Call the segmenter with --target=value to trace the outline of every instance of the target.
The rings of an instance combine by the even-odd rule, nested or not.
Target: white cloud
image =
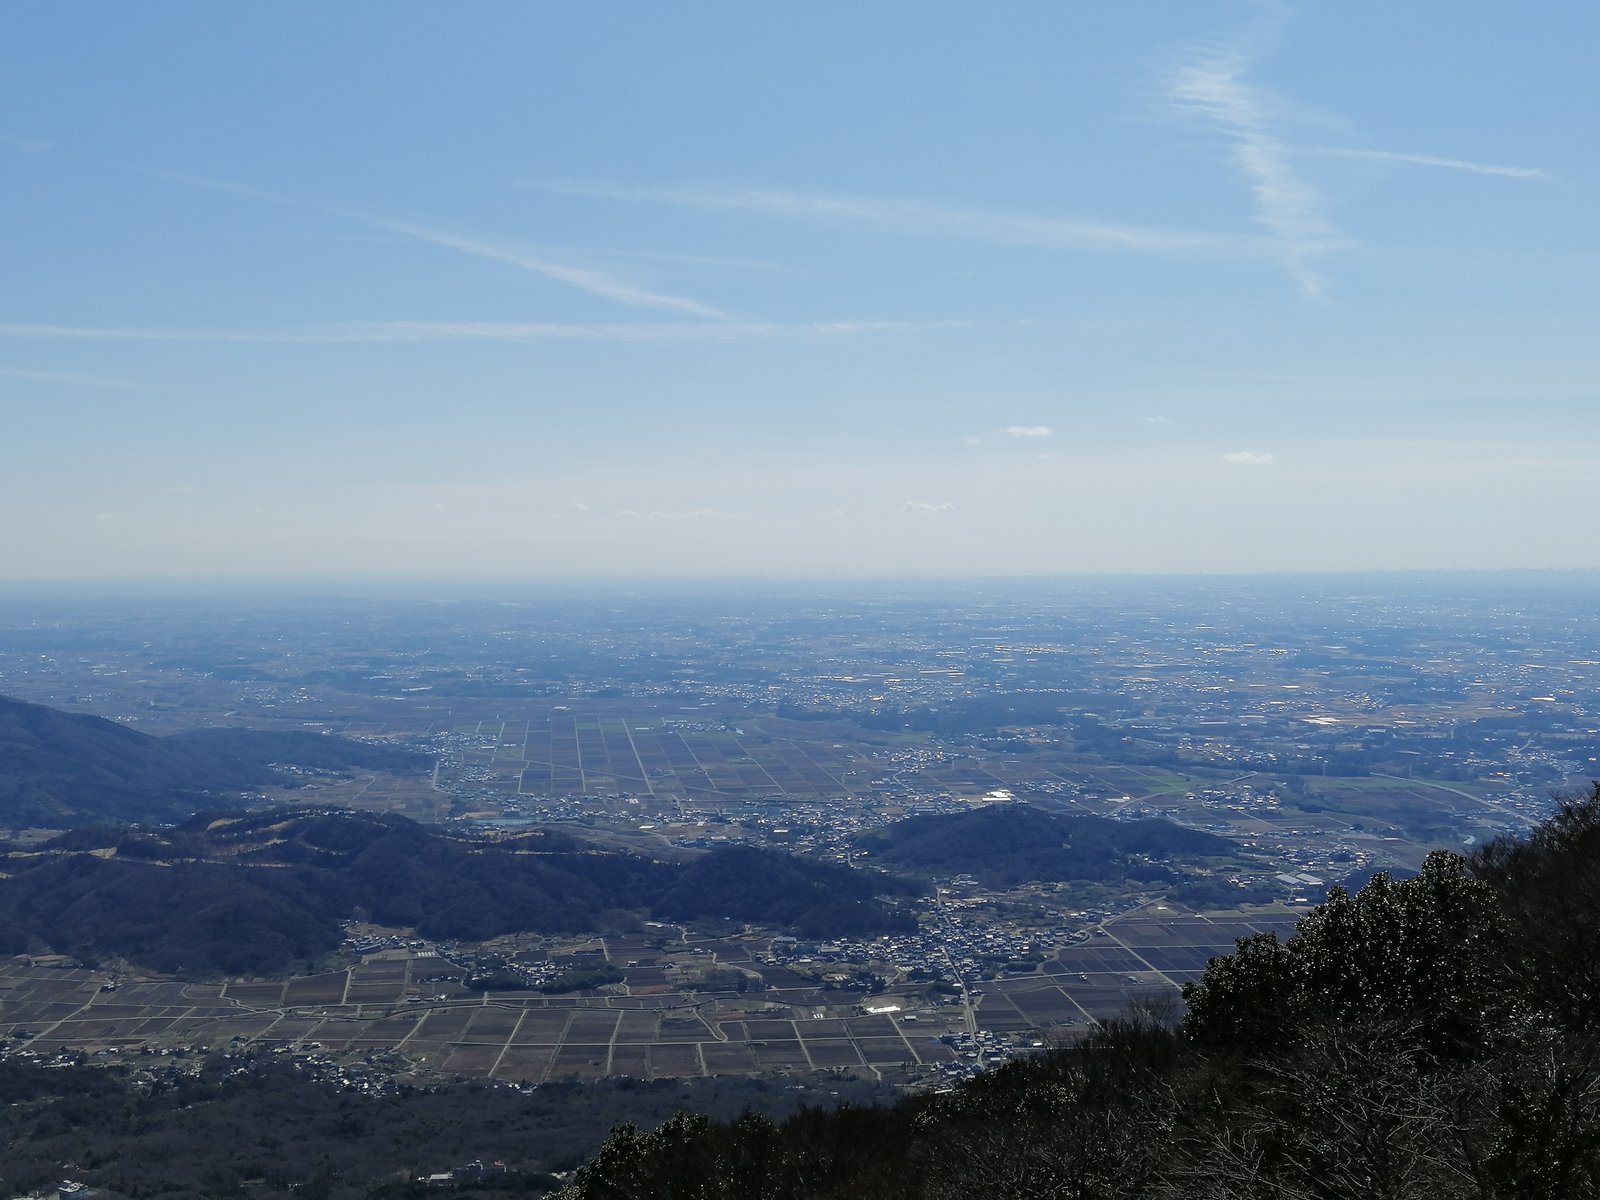
[[[1154,415],[1139,418],[1140,423],[1148,425],[1165,425],[1170,423],[1170,419],[1166,416]]]
[[[131,390],[149,390],[149,385],[121,379],[76,373],[8,368],[0,368],[0,377],[66,385]]]
[[[174,327],[109,327],[14,323],[0,323],[0,338],[214,343],[327,344],[471,342],[478,341],[528,343],[552,341],[647,342],[729,342],[779,337],[844,336],[864,333],[963,327],[969,322],[943,320],[921,322],[893,321],[733,322],[705,323],[605,323],[591,324],[477,321],[360,321],[280,329],[213,329]]]
[[[1033,426],[1011,425],[1001,429],[1000,433],[1007,436],[1017,438],[1048,438],[1053,436],[1053,431],[1049,426],[1037,425]]]
[[[734,319],[727,312],[688,298],[649,291],[595,270],[575,267],[546,260],[515,246],[442,231],[407,222],[361,214],[350,214],[377,228],[478,257],[508,264],[572,286],[588,293],[629,305],[683,313],[720,320]]]
[[[630,187],[582,181],[530,181],[522,185],[533,190],[595,198],[667,204],[704,209],[754,212],[779,217],[822,220],[871,226],[902,235],[941,237],[1054,250],[1150,253],[1185,253],[1254,250],[1255,240],[1230,234],[1095,222],[976,209],[915,200],[813,193],[777,189],[692,187]]]
[[[249,199],[265,201],[269,203],[283,205],[296,203],[279,194],[249,185],[212,177],[154,169],[134,165],[126,168],[144,175],[181,185],[226,193]]]
[[[913,513],[941,513],[953,511],[955,506],[950,502],[935,503],[909,500],[903,504],[903,511]]]
[[[1238,54],[1211,52],[1177,69],[1168,96],[1179,109],[1198,116],[1219,129],[1232,140],[1231,157],[1249,182],[1255,202],[1256,218],[1278,250],[1280,260],[1306,296],[1317,296],[1325,289],[1325,282],[1313,264],[1343,239],[1322,213],[1322,199],[1315,189],[1295,172],[1289,160],[1291,152],[1272,131],[1272,107],[1259,91],[1241,79],[1247,62]]]
[[[671,522],[713,519],[729,517],[735,515],[710,507],[701,507],[687,510],[651,510],[646,512],[634,509],[624,509],[615,511],[614,516],[631,520],[666,521]]]
[[[1270,465],[1276,462],[1276,455],[1269,453],[1261,453],[1247,449],[1225,453],[1220,456],[1229,463],[1256,466]]]
[[[1300,154],[1331,157],[1341,157],[1402,163],[1448,169],[1484,175],[1524,179],[1548,178],[1548,173],[1544,169],[1483,164],[1457,159],[1430,155],[1366,149],[1316,147],[1295,151]]]

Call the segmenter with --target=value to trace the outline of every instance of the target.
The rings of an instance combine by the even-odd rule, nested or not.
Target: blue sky
[[[1476,0],[1325,4],[1185,3],[425,4],[12,3],[0,11],[0,430],[0,572],[11,578],[230,575],[502,576],[1023,574],[1600,566],[1600,522],[1589,479],[1600,438],[1595,5],[1562,0],[1529,10]]]

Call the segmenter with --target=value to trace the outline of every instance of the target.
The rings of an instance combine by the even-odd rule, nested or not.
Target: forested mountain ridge
[[[274,974],[310,964],[339,945],[342,922],[356,914],[440,940],[479,941],[509,932],[580,933],[643,915],[682,921],[732,918],[822,937],[914,927],[913,917],[879,894],[906,895],[918,889],[901,881],[753,847],[729,846],[684,862],[664,862],[624,851],[600,850],[560,831],[542,830],[492,842],[456,838],[397,816],[329,810],[281,809],[255,814],[204,813],[175,828],[88,827],[0,859],[0,952],[49,949],[91,962],[119,958],[164,972],[207,974]]]
[[[1167,884],[1176,878],[1168,863],[1237,854],[1237,848],[1231,840],[1156,818],[1124,822],[1086,813],[1058,814],[1023,803],[999,803],[961,813],[916,815],[857,837],[857,844],[870,850],[876,860],[902,870],[932,874],[968,873],[990,887],[1008,887],[1025,880],[1106,880],[1132,877]]]
[[[567,1200],[659,1197],[663,1200],[829,1200],[868,1195],[888,1200],[1005,1200],[1025,1196],[1141,1200],[1591,1200],[1600,1193],[1600,787],[1598,783],[1526,837],[1492,842],[1468,858],[1436,851],[1416,877],[1399,882],[1381,874],[1354,895],[1337,888],[1283,942],[1272,934],[1246,939],[1185,990],[1188,1014],[1133,1013],[1103,1026],[1081,1043],[1001,1067],[940,1096],[913,1096],[887,1108],[804,1113],[776,1123],[753,1114],[728,1122],[683,1113],[652,1133],[622,1127],[560,1193]]]
[[[153,822],[180,820],[202,807],[215,807],[245,792],[282,785],[286,778],[273,764],[290,764],[320,770],[377,770],[412,774],[428,767],[426,755],[307,731],[272,732],[243,729],[204,729],[159,738],[106,719],[0,696],[0,827],[66,827],[90,821]]]

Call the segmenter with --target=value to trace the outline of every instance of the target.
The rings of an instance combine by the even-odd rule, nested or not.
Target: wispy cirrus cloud
[[[950,502],[932,502],[907,500],[902,507],[902,512],[921,514],[936,514],[954,511],[955,505]]]
[[[828,337],[967,326],[965,321],[843,321],[783,322],[679,322],[595,324],[471,321],[383,321],[349,322],[275,329],[111,326],[74,326],[54,324],[0,324],[0,338],[54,340],[330,345],[376,343],[502,342],[521,343],[576,341],[635,343],[728,342],[795,337]]]
[[[71,386],[125,390],[152,390],[150,385],[122,379],[77,373],[0,367],[0,377]]]
[[[1315,264],[1324,254],[1345,240],[1324,215],[1321,195],[1296,172],[1291,162],[1292,150],[1274,133],[1274,105],[1243,77],[1249,61],[1237,52],[1207,51],[1180,66],[1172,75],[1167,98],[1181,111],[1201,119],[1223,133],[1232,143],[1230,157],[1246,178],[1255,201],[1255,220],[1265,229],[1284,266],[1305,296],[1318,296],[1327,285]]]
[[[947,238],[1064,251],[1203,254],[1259,252],[1258,240],[1233,234],[1085,221],[972,208],[914,200],[816,193],[781,189],[697,186],[671,187],[631,187],[588,181],[534,181],[521,184],[531,190],[590,198],[663,204],[702,209],[749,212],[793,219],[808,219],[869,226],[900,235]]]
[[[1353,148],[1312,147],[1295,151],[1296,154],[1384,161],[1439,168],[1489,176],[1496,176],[1521,179],[1540,179],[1549,177],[1548,171],[1538,168],[1484,164],[1458,159],[1424,154]]]
[[[364,214],[352,214],[373,227],[480,258],[504,263],[574,287],[594,295],[624,304],[726,321],[735,319],[730,313],[690,298],[650,291],[600,271],[550,261],[514,245],[437,229],[408,222]]]
[[[218,192],[272,204],[298,206],[298,202],[293,199],[266,189],[230,180],[190,173],[170,171],[128,163],[115,163],[123,169],[156,179],[189,187]]]
[[[1031,439],[1052,437],[1054,433],[1052,427],[1041,425],[1026,426],[1020,425],[1013,425],[1002,428],[999,432],[1003,435],[1014,438],[1026,438]]]

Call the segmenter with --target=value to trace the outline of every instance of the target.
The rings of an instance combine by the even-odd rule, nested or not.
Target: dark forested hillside
[[[289,764],[321,770],[376,770],[416,773],[428,765],[423,755],[304,731],[277,733],[238,729],[205,730],[158,738],[109,720],[0,697],[0,826],[64,827],[91,821],[173,821],[246,791],[281,785],[285,778],[273,764]]]
[[[733,846],[692,862],[654,906],[656,916],[685,921],[732,918],[788,928],[805,937],[847,936],[873,932],[915,930],[916,922],[909,913],[885,910],[876,897],[887,892],[904,896],[920,889],[896,878],[867,874],[841,866],[809,862],[784,853],[748,846]]]
[[[165,972],[273,974],[310,963],[339,945],[341,921],[356,915],[442,940],[483,940],[508,932],[572,933],[594,931],[641,913],[683,921],[731,918],[826,936],[905,928],[911,919],[876,896],[909,890],[900,881],[742,846],[720,849],[688,862],[662,862],[624,851],[599,850],[558,831],[540,831],[494,843],[457,839],[399,817],[339,811],[280,810],[248,815],[202,814],[174,829],[84,828],[0,864],[0,953],[46,948],[90,962],[121,957]]]
[[[890,866],[928,874],[971,874],[990,887],[1006,887],[1027,880],[1118,880],[1129,878],[1168,883],[1175,877],[1166,862],[1235,854],[1236,846],[1226,839],[1160,819],[1118,821],[1087,814],[1055,814],[1024,804],[994,804],[963,813],[914,816],[881,830],[862,835],[857,842],[871,851],[875,859]]]
[[[137,1057],[121,1067],[49,1067],[12,1060],[0,1064],[0,1196],[54,1191],[66,1165],[95,1189],[115,1196],[193,1200],[239,1197],[349,1200],[427,1195],[412,1182],[417,1176],[456,1170],[459,1179],[445,1196],[543,1195],[559,1185],[549,1172],[571,1170],[603,1143],[609,1128],[626,1120],[655,1126],[686,1105],[730,1119],[752,1105],[782,1117],[808,1104],[870,1104],[891,1098],[888,1087],[838,1078],[819,1089],[760,1079],[554,1081],[529,1090],[472,1083],[427,1088],[395,1087],[373,1096],[352,1091],[340,1081],[318,1078],[282,1056],[235,1054],[195,1062],[196,1074],[149,1068]],[[463,1167],[472,1161],[503,1165],[474,1184]]]

